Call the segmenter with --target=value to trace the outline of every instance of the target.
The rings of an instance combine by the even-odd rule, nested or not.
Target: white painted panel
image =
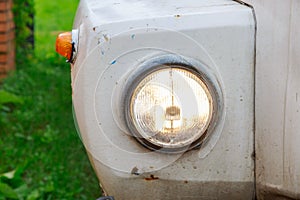
[[[289,69],[287,79],[286,107],[285,119],[284,136],[283,138],[284,142],[284,175],[284,184],[288,189],[297,193],[299,198],[300,190],[300,97],[300,32],[299,24],[300,18],[300,1],[292,1],[291,7],[290,36],[289,40],[290,44],[289,53]]]
[[[270,199],[281,198],[283,196],[300,199],[300,131],[300,104],[299,96],[300,92],[300,31],[299,25],[300,17],[300,1],[296,0],[246,0],[245,2],[253,6],[257,17],[257,48],[256,71],[256,165],[257,191],[259,199]]]
[[[202,1],[196,0],[183,1],[177,4],[187,5],[186,8],[168,6],[166,2],[176,4],[174,0],[162,1],[118,1],[128,7],[130,2],[143,2],[152,6],[141,7],[147,10],[145,18],[141,17],[141,12],[127,8],[127,19],[120,18],[116,15],[112,18],[105,16],[112,13],[98,12],[102,4],[97,8],[91,5],[95,0],[82,0],[74,28],[80,28],[78,59],[73,66],[73,101],[80,131],[91,160],[105,190],[118,199],[206,199],[252,199],[254,194],[254,163],[251,156],[253,152],[254,68],[254,36],[255,26],[252,10],[235,2],[227,0]],[[126,93],[122,86],[136,68],[142,67],[141,62],[153,54],[164,54],[170,52],[200,61],[217,77],[224,94],[224,101],[219,101],[225,106],[221,123],[217,123],[218,129],[214,130],[210,139],[199,149],[192,150],[183,154],[163,154],[150,151],[139,144],[122,126],[122,117],[115,111],[124,109],[114,105],[120,105],[116,93]],[[113,1],[102,1],[116,5]],[[117,9],[115,14],[122,12]],[[158,14],[157,10],[165,11]],[[156,177],[153,182],[150,177]],[[219,5],[214,4],[219,1]]]

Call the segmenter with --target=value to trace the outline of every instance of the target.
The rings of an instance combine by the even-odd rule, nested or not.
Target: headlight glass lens
[[[174,65],[166,68],[159,69],[150,73],[139,82],[133,91],[130,101],[130,117],[134,126],[138,133],[136,136],[141,138],[160,148],[180,148],[188,146],[203,136],[211,120],[213,111],[213,99],[207,86],[199,74],[195,71]]]

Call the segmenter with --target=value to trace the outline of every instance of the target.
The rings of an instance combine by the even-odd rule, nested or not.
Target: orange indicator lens
[[[72,56],[72,33],[70,32],[65,32],[60,34],[59,34],[56,40],[56,51],[61,55],[65,57],[70,61],[70,60]]]

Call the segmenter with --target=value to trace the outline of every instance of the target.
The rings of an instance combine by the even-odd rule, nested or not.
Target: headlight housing
[[[141,68],[132,78],[126,90],[130,92],[126,95],[125,102],[125,118],[130,132],[135,136],[138,141],[151,150],[156,150],[164,152],[179,152],[199,146],[208,136],[208,127],[212,125],[212,121],[216,121],[214,116],[218,110],[217,101],[218,97],[215,88],[207,75],[193,66],[180,62],[163,62],[162,58],[157,62],[153,62]]]

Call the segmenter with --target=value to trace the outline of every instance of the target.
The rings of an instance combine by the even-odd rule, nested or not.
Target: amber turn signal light
[[[72,36],[72,32],[65,32],[60,34],[59,34],[56,40],[56,49],[57,53],[58,53],[66,58],[67,58],[68,61],[71,61],[73,52]]]

